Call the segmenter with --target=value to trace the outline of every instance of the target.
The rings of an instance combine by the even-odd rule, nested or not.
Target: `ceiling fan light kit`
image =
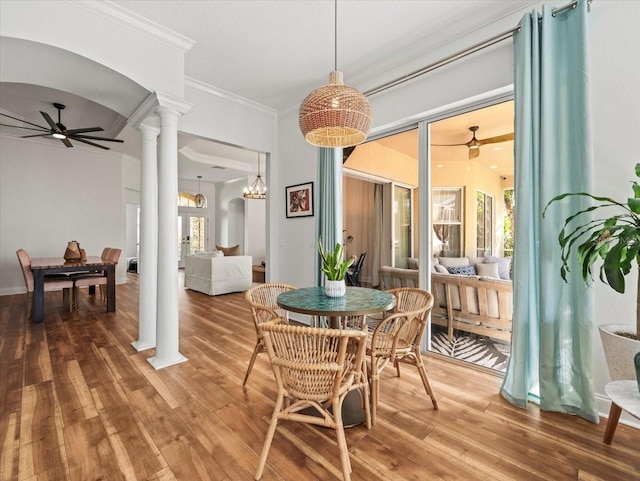
[[[337,70],[337,0],[335,0],[335,58],[334,71],[330,74],[329,83],[312,91],[303,101],[299,110],[299,126],[305,138],[310,144],[321,147],[348,147],[358,145],[365,141],[371,126],[372,117],[370,104],[366,97],[356,89],[344,84],[342,72]]]
[[[106,150],[110,148],[91,141],[92,140],[123,143],[123,140],[99,137],[88,135],[81,135],[86,133],[102,131],[105,129],[98,127],[94,127],[74,129],[68,129],[61,121],[61,110],[65,109],[65,105],[58,103],[53,103],[53,105],[58,111],[58,122],[55,122],[47,112],[39,111],[49,126],[49,128],[43,127],[37,124],[2,113],[0,114],[4,116],[27,124],[37,128],[26,127],[8,124],[0,124],[3,126],[38,131],[41,133],[24,136],[20,138],[46,137],[50,136],[61,141],[67,148],[74,147],[70,140],[77,141]]]

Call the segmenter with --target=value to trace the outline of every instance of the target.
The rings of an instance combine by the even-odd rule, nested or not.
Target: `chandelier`
[[[203,208],[206,203],[206,198],[199,192],[201,192],[200,187],[200,179],[203,177],[200,175],[197,176],[199,184],[198,193],[194,198],[194,202],[196,207],[199,208]]]
[[[366,140],[372,122],[371,105],[364,95],[354,88],[344,85],[342,72],[337,70],[337,0],[335,0],[335,54],[334,71],[330,73],[329,84],[316,89],[308,95],[302,103],[299,110],[299,126],[305,138],[310,144],[322,147],[346,147],[358,145]]]
[[[256,178],[250,187],[245,187],[243,194],[243,197],[249,199],[259,199],[264,200],[266,197],[266,186],[264,182],[260,173],[260,155],[258,152],[258,173]]]

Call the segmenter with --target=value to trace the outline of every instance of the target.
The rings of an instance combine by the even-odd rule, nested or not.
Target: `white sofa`
[[[252,286],[252,256],[224,256],[212,252],[185,256],[185,274],[184,287],[193,290],[210,295],[217,295],[245,291]]]

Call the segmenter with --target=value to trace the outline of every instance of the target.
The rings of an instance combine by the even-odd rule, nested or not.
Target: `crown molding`
[[[67,2],[84,9],[96,15],[116,23],[171,47],[175,48],[184,53],[190,50],[196,42],[188,37],[173,31],[161,25],[151,21],[111,1],[68,0]]]
[[[234,103],[248,108],[273,118],[277,118],[278,112],[274,109],[232,93],[193,78],[185,77],[184,81],[184,85],[193,88],[209,95],[219,97]]]

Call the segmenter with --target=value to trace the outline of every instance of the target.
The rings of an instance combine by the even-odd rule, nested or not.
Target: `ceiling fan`
[[[471,140],[465,143],[457,144],[431,144],[438,146],[467,146],[469,150],[469,160],[479,156],[479,151],[481,146],[486,144],[497,143],[513,140],[515,135],[512,133],[506,134],[485,139],[476,139],[476,133],[479,129],[479,126],[473,126],[469,128],[473,135]]]
[[[44,127],[0,112],[1,115],[23,122],[37,128],[27,127],[0,123],[2,126],[18,128],[42,132],[37,134],[23,136],[20,138],[43,137],[50,136],[59,140],[67,147],[74,147],[69,139],[107,150],[110,148],[90,141],[93,140],[124,143],[123,140],[99,137],[88,135],[81,135],[86,133],[102,131],[105,129],[98,127],[94,127],[74,129],[67,129],[65,125],[61,123],[61,110],[65,109],[65,105],[58,103],[53,103],[53,105],[58,111],[58,123],[54,122],[50,115],[45,112],[39,111],[49,126],[49,128]]]

